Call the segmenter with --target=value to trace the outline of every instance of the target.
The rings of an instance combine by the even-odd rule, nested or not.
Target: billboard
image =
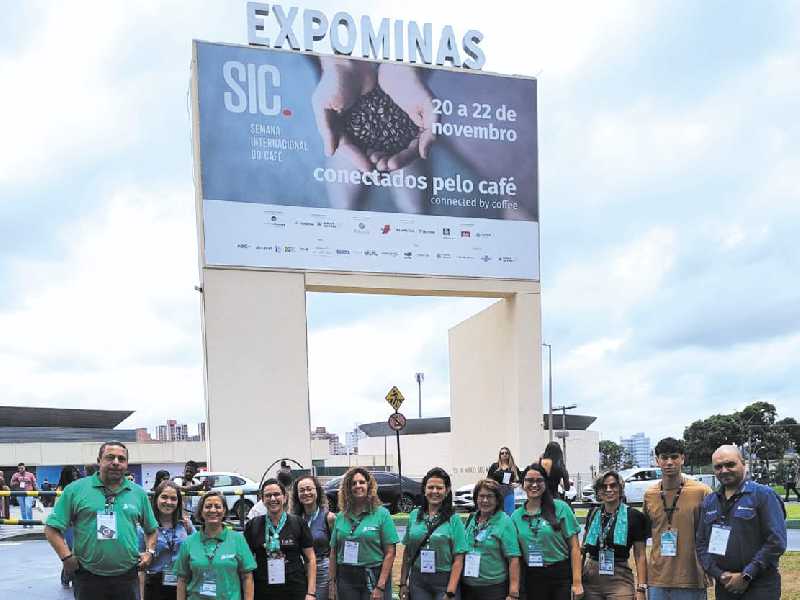
[[[336,271],[539,280],[538,180],[536,83],[533,79],[392,63],[196,41],[194,45],[195,134],[202,216],[202,261],[204,266]]]

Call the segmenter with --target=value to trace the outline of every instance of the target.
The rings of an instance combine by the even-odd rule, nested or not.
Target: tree
[[[710,463],[713,452],[721,445],[730,444],[741,446],[747,434],[742,430],[740,421],[733,415],[713,415],[706,419],[695,421],[689,427],[685,428],[683,436],[686,448],[686,463],[691,466],[702,466]]]
[[[778,423],[775,424],[781,426],[781,430],[785,431],[790,443],[794,448],[796,452],[800,452],[800,424],[798,424],[797,420],[791,417],[787,417],[776,422]]]
[[[739,412],[734,413],[734,417],[738,420],[745,436],[748,454],[752,453],[754,458],[770,460],[778,460],[782,458],[791,441],[786,428],[774,427],[777,419],[777,411],[775,405],[761,401],[749,405]]]
[[[600,466],[601,470],[619,469],[623,462],[625,457],[626,449],[622,446],[610,440],[603,440],[599,442],[600,460]]]

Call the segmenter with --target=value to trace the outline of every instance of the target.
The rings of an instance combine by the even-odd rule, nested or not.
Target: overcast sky
[[[652,436],[679,435],[690,421],[763,399],[777,405],[780,415],[800,417],[800,143],[800,6],[796,3],[657,2],[526,3],[323,1],[285,4],[434,23],[434,30],[451,23],[456,31],[481,29],[487,70],[539,78],[541,257],[544,340],[553,345],[554,401],[579,404],[579,413],[599,416],[594,428],[610,439],[644,430]],[[192,38],[246,44],[244,1],[105,2],[0,2],[0,335],[0,404],[137,410],[124,426],[154,426],[170,417],[193,424],[204,419],[198,279],[188,89]],[[423,416],[449,415],[447,329],[490,303],[485,300],[397,298],[309,294],[309,355],[312,423],[341,433],[358,423],[386,418],[383,394],[394,383],[409,397],[408,416],[416,415],[415,371],[424,371]]]

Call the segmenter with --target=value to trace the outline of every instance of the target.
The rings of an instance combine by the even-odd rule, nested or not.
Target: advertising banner
[[[203,265],[216,266],[539,280],[538,181],[536,83],[533,79],[250,47],[194,42],[195,139],[199,146],[199,169],[202,204]]]

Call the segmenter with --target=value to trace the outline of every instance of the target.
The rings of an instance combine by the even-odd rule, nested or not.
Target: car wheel
[[[411,495],[403,493],[397,500],[395,504],[395,512],[406,513],[411,512],[415,506],[414,498]]]
[[[240,510],[244,505],[244,517],[246,517],[249,512],[253,507],[254,505],[250,500],[244,499],[236,502],[233,507],[232,512],[233,516],[238,519],[240,515]]]

